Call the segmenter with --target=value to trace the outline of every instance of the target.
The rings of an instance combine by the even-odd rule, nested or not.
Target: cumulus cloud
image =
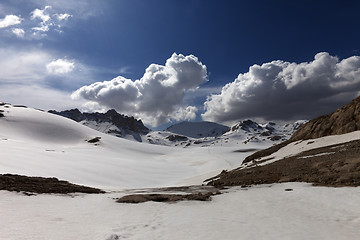
[[[289,119],[310,118],[333,111],[337,107],[349,101],[359,94],[360,86],[360,56],[355,56],[340,60],[326,52],[322,52],[315,55],[314,61],[309,62],[297,63],[293,63],[282,61],[274,61],[260,65],[252,65],[247,73],[241,74],[232,82],[224,86],[220,94],[214,94],[210,96],[204,104],[205,111],[202,115],[203,119],[220,122],[232,121],[247,118],[281,119],[284,120]]]
[[[194,106],[189,106],[185,107],[181,107],[172,115],[172,119],[176,121],[187,120],[192,120],[196,118],[196,113],[198,112],[198,108]]]
[[[5,28],[11,26],[16,25],[21,23],[23,19],[15,15],[6,15],[5,18],[1,19],[0,20],[0,28]]]
[[[133,81],[120,76],[113,79],[111,81],[97,82],[79,89],[72,94],[73,98],[82,98],[108,108],[113,108],[123,113],[139,117],[146,123],[155,126],[173,120],[193,119],[197,110],[195,107],[182,107],[185,92],[190,89],[196,89],[201,84],[207,81],[207,71],[206,66],[201,63],[198,58],[192,55],[185,56],[181,54],[174,53],[166,62],[165,66],[156,64],[151,64],[146,70],[142,78],[138,80]]]
[[[75,66],[75,63],[66,59],[58,59],[51,62],[46,65],[47,72],[51,74],[65,74],[70,72],[74,70]]]

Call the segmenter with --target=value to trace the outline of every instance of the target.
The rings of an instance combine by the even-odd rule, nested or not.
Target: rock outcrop
[[[343,134],[355,131],[360,130],[360,96],[348,104],[338,109],[334,112],[328,115],[318,117],[312,120],[305,124],[297,131],[293,135],[290,139],[291,142],[301,140],[311,139],[318,138],[331,135],[336,135]]]

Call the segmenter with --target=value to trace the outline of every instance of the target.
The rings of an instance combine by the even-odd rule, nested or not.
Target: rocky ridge
[[[301,140],[312,139],[332,135],[336,135],[343,134],[355,131],[360,130],[360,96],[348,104],[338,109],[334,112],[328,115],[318,117],[310,121],[306,124],[302,126],[299,130],[294,133],[290,140],[291,142]]]
[[[123,137],[132,136],[136,140],[140,142],[142,141],[141,136],[149,133],[151,131],[146,127],[145,127],[141,120],[138,120],[133,117],[129,117],[122,114],[117,113],[114,109],[110,110],[105,113],[101,113],[97,112],[93,113],[81,112],[77,109],[72,109],[59,112],[50,109],[49,113],[56,114],[71,119],[84,125],[99,131],[118,137]]]

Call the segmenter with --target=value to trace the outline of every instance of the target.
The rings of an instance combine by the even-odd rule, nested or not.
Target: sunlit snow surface
[[[16,193],[0,191],[0,221],[1,230],[0,239],[14,240],[23,239],[51,240],[70,239],[84,240],[95,239],[122,239],[165,240],[172,239],[176,240],[193,239],[215,240],[222,239],[291,239],[295,240],[312,239],[325,239],[329,240],[350,239],[359,239],[360,233],[360,188],[340,188],[312,187],[308,184],[299,183],[254,186],[248,189],[232,188],[226,193],[213,197],[212,202],[180,202],[171,204],[150,202],[141,204],[123,204],[117,203],[111,198],[123,196],[123,192],[101,195],[80,195],[75,197],[50,195],[26,196]],[[285,189],[294,189],[286,192]]]

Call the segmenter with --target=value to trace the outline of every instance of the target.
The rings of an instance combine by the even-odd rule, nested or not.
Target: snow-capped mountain
[[[260,124],[251,120],[243,120],[231,126],[230,131],[224,134],[225,135],[234,138],[234,137],[243,138],[244,142],[248,142],[253,141],[253,142],[264,141],[268,141],[268,140],[276,142],[283,141],[289,139],[294,132],[302,125],[308,121],[304,120],[300,120],[293,123],[282,124],[278,124],[273,122],[269,122],[264,124]]]
[[[289,139],[294,131],[307,121],[298,121],[294,123],[289,123],[284,125],[271,122],[260,124],[250,120],[241,121],[230,127],[216,123],[204,121],[200,122],[183,122],[175,124],[162,131],[152,131],[143,125],[142,121],[118,113],[114,110],[110,110],[105,113],[83,113],[76,109],[58,112],[53,110],[48,112],[55,114],[71,119],[95,130],[118,137],[153,144],[169,146],[180,146],[182,147],[197,146],[244,144],[251,142],[258,143],[265,142],[271,145],[275,143]]]
[[[293,123],[281,124],[270,122],[264,124],[260,124],[250,120],[245,120],[237,123],[230,127],[215,123],[209,122],[184,122],[171,126],[164,131],[152,131],[143,138],[144,142],[155,144],[171,146],[192,147],[223,146],[229,146],[242,145],[250,143],[259,144],[264,144],[268,146],[284,141],[290,138],[294,131],[295,131],[303,124],[307,122],[306,120],[297,121]]]
[[[82,124],[98,131],[119,137],[123,138],[134,139],[137,141],[141,142],[142,140],[141,136],[146,134],[151,131],[146,127],[144,125],[141,120],[138,120],[133,117],[129,117],[118,113],[114,110],[110,110],[105,113],[98,113],[100,112],[91,113],[81,112],[77,109],[72,109],[59,112],[52,110],[48,112],[55,114],[71,119]]]

